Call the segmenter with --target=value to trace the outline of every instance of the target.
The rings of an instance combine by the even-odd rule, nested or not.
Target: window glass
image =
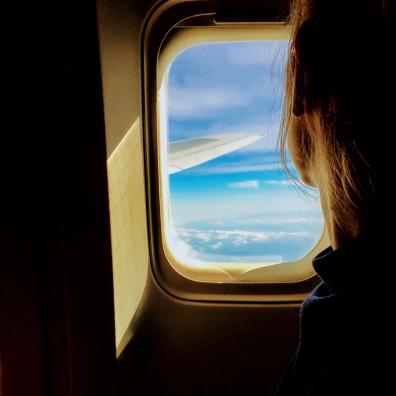
[[[166,133],[165,168],[162,172],[166,182],[166,237],[172,254],[177,258],[195,263],[217,263],[270,264],[294,261],[307,255],[319,240],[323,229],[323,220],[317,192],[302,185],[297,187],[285,173],[280,162],[277,147],[283,101],[283,73],[286,45],[286,40],[266,40],[264,41],[209,43],[190,47],[179,54],[169,67],[164,92],[166,106],[161,106],[161,120],[160,133]],[[293,165],[288,161],[289,168],[296,175]]]

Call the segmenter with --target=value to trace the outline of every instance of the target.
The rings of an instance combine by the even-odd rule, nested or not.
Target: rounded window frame
[[[147,94],[144,99],[144,119],[143,126],[147,172],[147,183],[149,218],[149,231],[151,266],[155,279],[164,290],[176,297],[190,300],[211,301],[234,301],[281,302],[302,301],[310,290],[319,282],[312,267],[312,258],[329,245],[327,233],[324,231],[321,238],[312,250],[300,260],[256,268],[254,272],[255,276],[242,281],[233,281],[226,268],[199,268],[187,266],[176,259],[172,254],[166,241],[166,222],[163,217],[168,215],[168,188],[161,174],[163,167],[163,156],[160,150],[164,150],[165,144],[161,143],[161,136],[159,132],[160,108],[160,89],[166,75],[167,68],[178,54],[189,47],[205,42],[261,40],[266,39],[282,39],[288,37],[289,29],[286,24],[273,21],[240,22],[235,20],[217,22],[216,1],[200,4],[205,8],[206,13],[199,12],[194,8],[199,4],[180,1],[166,7],[167,3],[155,11],[149,20],[145,31],[142,49],[143,63],[143,85]],[[153,65],[151,59],[158,60]],[[234,40],[237,33],[239,40]],[[197,31],[201,32],[198,38]]]

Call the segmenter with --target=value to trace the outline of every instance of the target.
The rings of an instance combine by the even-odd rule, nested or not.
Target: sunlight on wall
[[[115,317],[116,341],[118,354],[128,337],[128,328],[143,294],[146,281],[149,262],[148,249],[144,184],[143,160],[140,121],[138,118],[111,155],[107,161],[109,192],[113,267]]]

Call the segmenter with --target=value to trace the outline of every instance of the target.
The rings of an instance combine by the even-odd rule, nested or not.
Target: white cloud
[[[257,180],[247,180],[243,181],[230,183],[228,183],[228,187],[232,188],[251,189],[257,189],[259,186],[259,181]]]
[[[285,261],[282,255],[248,255],[250,256],[240,255],[241,256],[229,254],[229,255],[221,253],[219,254],[214,253],[198,252],[196,257],[200,260],[207,262],[236,263],[243,263],[248,269],[251,265],[256,268],[258,262],[260,267],[267,264],[281,263],[281,262]]]
[[[234,246],[240,246],[248,244],[248,241],[246,239],[238,238],[234,240],[233,243]]]
[[[285,186],[289,186],[295,184],[290,180],[270,180],[266,181],[267,184],[276,185]]]
[[[206,242],[210,241],[211,237],[210,233],[204,232],[199,232],[197,233],[196,233],[195,237],[205,242]]]
[[[233,88],[223,87],[205,87],[187,86],[185,87],[171,87],[170,92],[169,112],[171,117],[180,119],[191,118],[206,118],[212,116],[214,112],[235,106],[246,105],[250,100],[250,94]]]
[[[267,232],[263,231],[256,231],[234,230],[210,230],[204,231],[195,229],[183,228],[178,228],[174,230],[175,234],[181,236],[185,238],[196,238],[201,240],[205,242],[223,240],[233,238],[240,241],[249,240],[259,241],[260,240],[266,240],[271,238],[294,237],[305,237],[310,234],[305,231],[294,232],[272,231]]]
[[[276,232],[249,231],[239,230],[225,231],[219,230],[214,231],[216,239],[223,239],[231,237],[236,239],[240,245],[244,241],[251,239],[252,240],[264,240],[274,236],[276,236]]]
[[[223,243],[221,242],[217,242],[213,244],[210,246],[210,247],[215,250],[216,250],[222,247]]]
[[[172,228],[169,230],[170,236],[171,248],[184,262],[196,265],[206,265],[212,262],[245,262],[249,263],[260,262],[280,262],[284,261],[282,255],[275,251],[271,254],[268,250],[268,248],[274,240],[287,238],[302,238],[311,237],[312,235],[305,231],[294,232],[274,231],[247,231],[242,229],[230,230],[205,229],[205,230],[186,228]],[[265,250],[270,254],[264,255],[260,254]],[[187,238],[191,239],[186,243]],[[245,254],[248,250],[249,254]]]
[[[281,90],[275,80],[271,79],[267,72],[256,85],[254,90],[248,89],[244,86],[231,86],[232,81],[226,84],[217,86],[210,85],[206,86],[200,86],[195,83],[188,83],[184,85],[178,85],[170,86],[168,100],[169,116],[179,120],[182,119],[197,118],[202,119],[211,118],[221,110],[234,111],[233,108],[250,105],[259,101],[264,105],[265,101],[269,101],[268,108],[264,107],[262,112],[258,113],[256,117],[252,120],[251,115],[247,120],[241,111],[241,119],[246,119],[237,126],[234,121],[232,127],[239,131],[243,130],[252,131],[259,130],[270,134],[274,131],[278,132],[282,105],[281,96],[279,93]],[[215,125],[214,128],[223,127],[227,130],[227,125]],[[220,133],[217,129],[213,133]],[[223,122],[227,120],[226,117]]]
[[[171,245],[174,251],[186,257],[194,257],[198,254],[197,253],[192,247],[190,244],[178,238],[177,237],[177,233],[171,237]]]

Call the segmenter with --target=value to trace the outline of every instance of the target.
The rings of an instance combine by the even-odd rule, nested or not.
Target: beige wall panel
[[[103,97],[105,114],[106,136],[107,156],[109,157],[119,143],[130,126],[141,113],[141,77],[140,46],[143,23],[148,11],[157,0],[97,0],[97,10],[102,78]]]
[[[112,248],[113,264],[114,296],[115,312],[116,342],[118,346],[127,329],[141,299],[146,282],[149,260],[148,249],[144,181],[142,146],[140,126],[140,121],[138,118],[133,125],[107,160],[109,191]]]

